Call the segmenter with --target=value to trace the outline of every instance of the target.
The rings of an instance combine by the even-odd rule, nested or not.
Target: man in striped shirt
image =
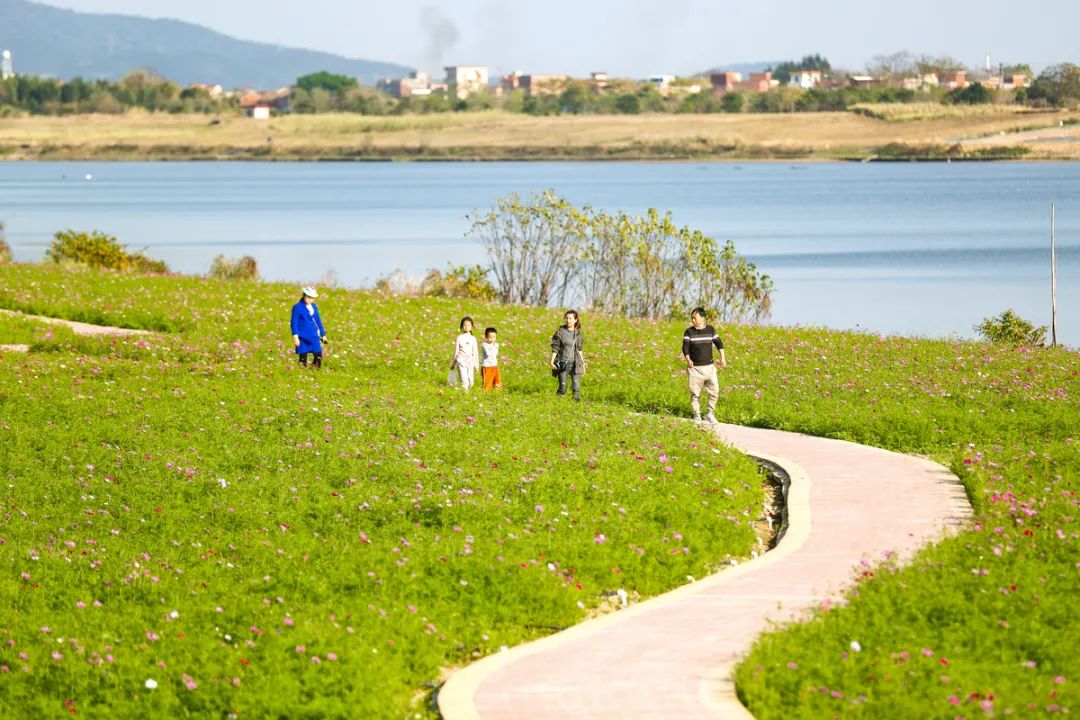
[[[726,367],[726,358],[723,343],[712,326],[706,324],[705,309],[698,306],[691,313],[692,326],[685,331],[682,346],[682,355],[688,367],[688,378],[694,422],[701,422],[700,396],[703,389],[707,392],[708,402],[706,421],[715,424],[717,421],[714,414],[719,392],[716,364],[714,363],[712,350],[714,345],[720,353],[719,366]]]

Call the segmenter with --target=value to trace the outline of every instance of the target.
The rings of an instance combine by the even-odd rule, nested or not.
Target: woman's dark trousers
[[[557,392],[558,396],[565,396],[567,391],[568,384],[571,386],[574,400],[579,402],[581,398],[581,374],[575,374],[575,366],[571,365],[565,368],[558,376],[559,386]]]

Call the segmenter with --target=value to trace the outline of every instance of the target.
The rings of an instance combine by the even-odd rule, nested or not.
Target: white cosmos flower
[[[158,685],[157,681],[151,678],[146,680],[144,684],[146,688],[152,690],[157,689]]]
[[[857,640],[853,640],[850,644],[851,650],[857,653],[860,652],[862,648],[860,644]]]

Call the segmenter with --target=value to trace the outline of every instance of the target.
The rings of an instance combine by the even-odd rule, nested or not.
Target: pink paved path
[[[878,561],[886,550],[905,556],[961,524],[971,513],[960,481],[943,467],[926,460],[850,443],[781,432],[724,425],[717,429],[725,440],[745,452],[781,462],[793,479],[788,503],[790,527],[777,548],[759,559],[686,586],[668,594],[527,645],[485,659],[455,674],[439,693],[439,705],[446,720],[525,718],[650,718],[750,717],[734,697],[729,670],[771,620],[788,619],[833,594],[850,580],[853,566],[863,557]]]

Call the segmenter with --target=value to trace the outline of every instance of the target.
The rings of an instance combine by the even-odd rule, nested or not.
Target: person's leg
[[[501,369],[497,366],[492,368],[493,384],[493,389],[498,389],[502,388]]]
[[[462,377],[463,387],[466,391],[471,390],[474,384],[474,368],[471,366],[463,367],[464,373]]]
[[[691,367],[688,371],[688,383],[690,395],[690,403],[694,418],[699,419],[701,415],[700,408],[700,397],[704,382],[703,376],[698,367]]]
[[[708,416],[712,421],[716,421],[714,413],[718,401],[719,391],[717,372],[715,365],[707,367],[705,383],[704,387],[707,393],[708,403]]]
[[[322,359],[322,352],[314,352],[313,355],[313,366],[317,369],[321,369]]]
[[[565,396],[567,390],[568,378],[568,370],[565,369],[558,374],[558,386],[557,395],[561,396]]]
[[[307,366],[307,353],[298,353],[299,363],[302,366]]]
[[[572,386],[573,398],[576,402],[581,400],[581,381],[582,375],[575,373],[572,376]]]
[[[491,367],[482,367],[481,369],[482,387],[485,391],[494,389],[495,377],[494,372],[495,368]]]

